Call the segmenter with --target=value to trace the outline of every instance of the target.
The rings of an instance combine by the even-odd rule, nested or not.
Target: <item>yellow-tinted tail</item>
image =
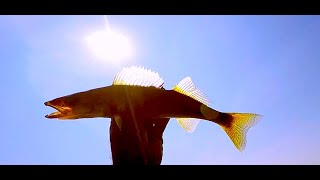
[[[230,138],[238,150],[242,151],[245,149],[246,143],[246,136],[248,129],[256,124],[263,116],[258,114],[246,113],[226,113],[224,114],[228,114],[228,118],[227,123],[218,124],[224,129],[224,130]]]

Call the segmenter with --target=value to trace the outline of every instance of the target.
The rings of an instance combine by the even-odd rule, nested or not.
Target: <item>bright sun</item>
[[[119,33],[114,32],[109,29],[105,29],[105,30],[95,32],[87,37],[86,40],[87,42],[89,47],[96,57],[100,60],[106,61],[114,63],[119,63],[132,56],[132,47],[128,39],[123,35]]]

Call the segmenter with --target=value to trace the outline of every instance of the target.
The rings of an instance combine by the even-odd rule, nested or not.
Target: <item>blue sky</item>
[[[320,16],[107,16],[110,27],[115,31],[120,32],[129,38],[134,50],[133,56],[125,61],[117,63],[99,61],[87,47],[84,40],[90,33],[105,28],[104,16],[0,16],[0,80],[1,84],[0,95],[1,102],[0,141],[0,164],[112,164],[109,137],[109,129],[110,119],[97,118],[72,121],[49,120],[43,117],[53,110],[43,105],[45,101],[61,96],[111,84],[114,76],[123,66],[140,65],[158,72],[164,80],[166,89],[171,88],[186,76],[190,76],[197,87],[209,97],[212,102],[211,107],[224,112],[249,112],[263,114],[263,119],[247,133],[247,148],[241,153],[234,146],[224,131],[216,124],[201,121],[192,135],[184,131],[178,124],[175,119],[171,119],[164,133],[164,154],[162,164],[320,164],[320,123],[318,115],[320,111],[320,72],[320,38],[319,34],[320,24]]]

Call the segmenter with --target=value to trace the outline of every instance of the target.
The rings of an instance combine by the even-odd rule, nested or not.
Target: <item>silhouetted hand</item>
[[[110,127],[110,139],[113,163],[114,165],[135,164],[156,165],[160,165],[162,161],[163,151],[163,133],[170,118],[153,119],[137,120],[139,122],[146,122],[143,124],[138,124],[139,129],[137,130],[135,129],[133,124],[129,123],[120,129],[114,119],[112,117]],[[133,122],[133,119],[123,119],[122,122]]]

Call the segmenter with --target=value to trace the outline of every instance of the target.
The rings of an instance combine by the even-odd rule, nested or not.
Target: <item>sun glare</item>
[[[114,63],[119,63],[132,56],[132,47],[128,39],[123,35],[119,33],[117,33],[107,29],[99,31],[93,33],[86,38],[89,47],[95,56],[100,60],[101,60]]]

